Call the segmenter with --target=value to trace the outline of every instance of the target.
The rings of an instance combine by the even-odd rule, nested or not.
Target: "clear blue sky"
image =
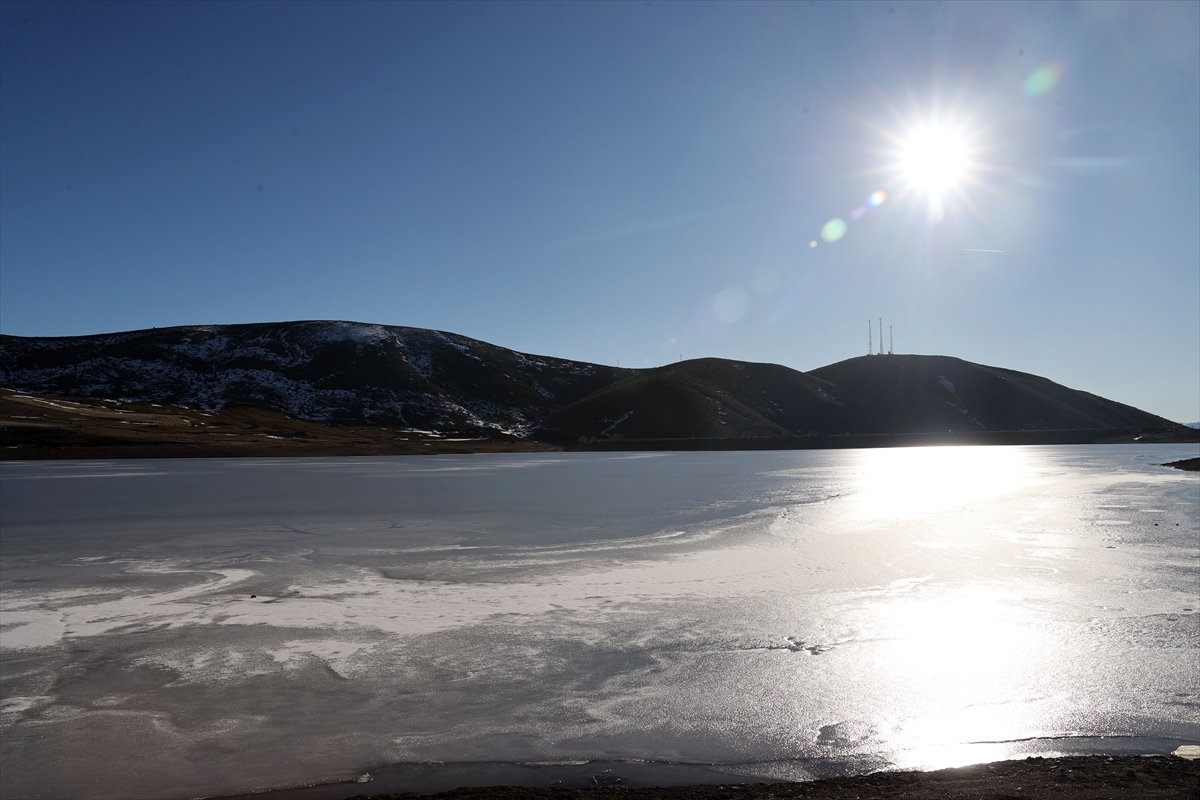
[[[896,351],[949,355],[1035,373],[1181,421],[1200,419],[1200,4],[1196,3],[637,3],[0,3],[0,332],[22,335],[70,335],[169,325],[304,319],[343,319],[443,329],[530,352],[633,367],[704,355],[773,362],[807,370],[866,352],[867,318],[894,326]],[[957,158],[952,184],[933,201],[903,153],[928,128],[944,131]],[[821,238],[822,226],[837,217],[848,224],[837,242]],[[865,202],[880,188],[888,195],[877,207]]]

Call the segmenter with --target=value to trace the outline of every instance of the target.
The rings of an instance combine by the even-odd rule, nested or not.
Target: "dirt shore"
[[[384,425],[375,426],[358,423],[323,424],[297,419],[263,407],[228,407],[220,411],[79,397],[37,396],[0,388],[0,460],[104,459],[210,457],[317,457],[576,451],[696,451],[866,448],[927,445],[1161,443],[1200,441],[1200,431],[1146,431],[1139,429],[1040,431],[998,431],[970,434],[843,435],[808,437],[766,437],[751,439],[689,439],[612,441],[556,444],[522,438],[496,430],[455,434]],[[1191,470],[1183,461],[1168,465]]]
[[[0,460],[105,459],[136,458],[229,457],[362,456],[556,451],[560,448],[494,431],[487,437],[449,435],[394,426],[325,425],[292,418],[269,409],[253,407],[230,407],[217,412],[175,406],[50,396],[34,396],[0,388]]]
[[[929,772],[889,772],[800,783],[689,786],[633,789],[616,786],[585,788],[550,788],[502,787],[462,788],[431,795],[403,794],[356,794],[347,800],[413,800],[418,797],[452,800],[672,800],[784,800],[797,797],[812,800],[1008,800],[1048,798],[1055,800],[1168,800],[1194,800],[1200,796],[1200,761],[1171,757],[1121,757],[1087,756],[1056,758],[1032,758]]]

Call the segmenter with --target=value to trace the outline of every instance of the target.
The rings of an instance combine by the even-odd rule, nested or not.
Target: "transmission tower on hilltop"
[[[877,350],[874,344],[875,325],[868,318],[868,355],[894,355],[894,335],[893,326],[889,323],[889,345],[886,353],[883,346],[884,339],[883,339],[882,316],[878,320],[879,345]]]

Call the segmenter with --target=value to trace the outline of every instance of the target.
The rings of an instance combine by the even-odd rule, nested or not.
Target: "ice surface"
[[[504,776],[639,775],[669,761],[682,782],[710,775],[801,778],[835,769],[945,766],[1032,752],[1174,747],[1197,741],[1198,484],[1194,476],[1156,465],[1192,455],[1195,446],[1130,447],[910,448],[845,451],[3,463],[0,467],[0,687],[0,793],[5,797],[197,797],[373,775],[372,791],[435,787]]]

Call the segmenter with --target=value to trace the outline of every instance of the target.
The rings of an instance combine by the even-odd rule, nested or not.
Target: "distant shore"
[[[459,437],[386,428],[332,427],[317,435],[290,436],[247,427],[184,440],[166,436],[119,437],[47,426],[32,430],[0,429],[0,461],[105,459],[342,457],[557,452],[704,452],[857,449],[933,446],[1151,444],[1196,443],[1200,437],[1149,435],[1137,430],[1112,429],[1073,431],[994,432],[990,434],[913,434],[741,439],[690,439],[609,441],[567,446],[509,436],[490,438]],[[1189,471],[1200,471],[1200,459],[1187,459],[1162,465]]]
[[[224,797],[220,800],[801,800],[1036,800],[1042,798],[1057,800],[1193,800],[1200,795],[1200,760],[1169,756],[1088,756],[1034,757],[932,771],[881,772],[800,782],[697,784],[646,788],[621,785],[532,787],[517,785],[469,786],[438,792],[373,792],[366,788],[337,784]]]
[[[1150,430],[1139,428],[1104,428],[1052,430],[877,434],[852,434],[796,437],[766,437],[750,439],[663,439],[617,440],[566,445],[564,449],[571,451],[706,450],[779,450],[846,449],[950,445],[1036,445],[1200,443],[1200,432],[1193,429],[1173,430]]]
[[[889,772],[800,783],[701,785],[655,788],[624,788],[619,786],[576,788],[479,787],[458,789],[433,795],[399,794],[355,794],[347,800],[413,800],[417,798],[437,798],[447,800],[557,800],[615,798],[626,800],[757,800],[801,798],[808,800],[926,800],[960,798],[1085,800],[1136,798],[1140,800],[1192,800],[1200,795],[1200,761],[1168,756],[1144,757],[1085,756],[1058,758],[1035,758],[929,772]]]
[[[297,419],[266,408],[247,406],[227,407],[219,411],[165,405],[29,395],[0,388],[0,460],[286,457],[323,457],[556,451],[562,448],[496,431],[487,437],[446,434],[391,425],[376,426],[323,424]]]
[[[171,406],[82,398],[29,395],[0,388],[0,460],[184,458],[391,456],[396,455],[556,452],[701,451],[843,449],[943,445],[1035,445],[1165,443],[1200,443],[1200,429],[1128,428],[880,434],[844,434],[742,438],[626,439],[619,436],[603,440],[568,442],[527,438],[496,430],[484,436],[412,429],[394,425],[324,424],[297,419],[266,408],[238,405],[217,411]]]

